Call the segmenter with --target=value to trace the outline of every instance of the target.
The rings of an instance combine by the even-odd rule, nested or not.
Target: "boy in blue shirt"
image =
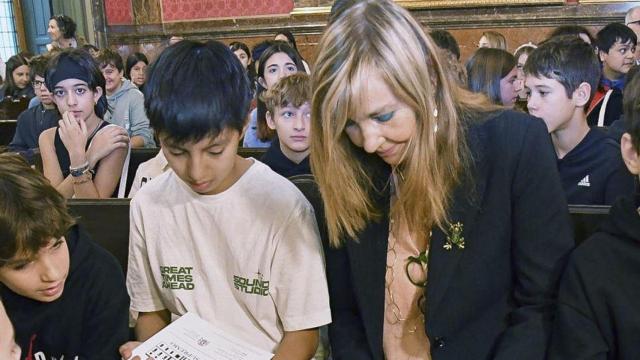
[[[529,114],[542,118],[547,125],[558,159],[558,167],[568,204],[601,205],[611,204],[619,195],[628,194],[633,188],[633,179],[624,166],[617,143],[597,129],[590,129],[587,123],[585,110],[595,91],[600,73],[600,67],[591,47],[579,38],[564,36],[550,39],[535,50],[529,57],[524,67],[526,87],[529,93],[528,106]]]

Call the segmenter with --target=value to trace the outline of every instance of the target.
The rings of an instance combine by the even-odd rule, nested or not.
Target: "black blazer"
[[[467,140],[474,160],[469,176],[455,191],[450,213],[451,223],[463,223],[464,249],[445,250],[446,236],[442,230],[434,228],[430,244],[428,279],[426,290],[425,329],[431,344],[431,352],[433,360],[452,359],[544,359],[557,293],[557,284],[573,242],[568,211],[556,167],[556,158],[546,127],[542,121],[522,113],[503,111],[468,123]],[[383,359],[384,284],[388,234],[389,192],[388,182],[390,171],[376,155],[363,155],[376,177],[376,189],[383,189],[374,195],[375,202],[384,215],[380,221],[369,223],[356,240],[348,239],[340,249],[331,248],[325,243],[327,270],[333,321],[329,328],[333,359]]]

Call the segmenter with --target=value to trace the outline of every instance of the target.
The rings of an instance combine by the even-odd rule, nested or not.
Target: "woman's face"
[[[270,89],[274,85],[282,78],[295,73],[298,72],[296,65],[292,59],[284,52],[279,52],[274,54],[266,60],[264,68],[264,73],[262,78],[260,78],[262,86],[266,89]]]
[[[146,71],[147,65],[142,61],[138,61],[130,70],[130,76],[131,80],[136,86],[140,87],[145,84],[146,78]]]
[[[50,19],[49,21],[47,33],[52,41],[57,41],[61,39],[62,38],[62,34],[55,19]]]
[[[416,119],[414,110],[397,98],[391,89],[382,78],[377,70],[370,69],[360,80],[367,83],[360,85],[363,90],[361,100],[355,113],[351,115],[344,130],[353,144],[364,149],[367,153],[375,153],[391,166],[397,166],[403,161],[412,137],[416,130]]]
[[[501,101],[504,106],[510,108],[514,106],[518,96],[518,92],[522,89],[522,81],[518,79],[517,72],[517,65],[505,77],[500,80],[500,91]]]
[[[29,70],[30,70],[28,65],[22,65],[18,67],[17,67],[12,73],[13,80],[15,85],[20,89],[24,89],[25,88],[29,85],[30,81],[29,74]]]

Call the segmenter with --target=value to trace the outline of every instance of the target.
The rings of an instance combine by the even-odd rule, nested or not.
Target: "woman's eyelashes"
[[[392,119],[395,113],[395,111],[391,111],[391,112],[379,115],[373,116],[372,118],[377,121],[380,122],[386,122]]]

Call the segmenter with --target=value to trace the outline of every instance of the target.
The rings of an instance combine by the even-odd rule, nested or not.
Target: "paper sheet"
[[[188,312],[142,344],[134,350],[133,355],[145,360],[150,356],[155,360],[264,360],[273,358],[273,354],[259,349],[243,340],[237,338],[225,333],[192,313]]]

